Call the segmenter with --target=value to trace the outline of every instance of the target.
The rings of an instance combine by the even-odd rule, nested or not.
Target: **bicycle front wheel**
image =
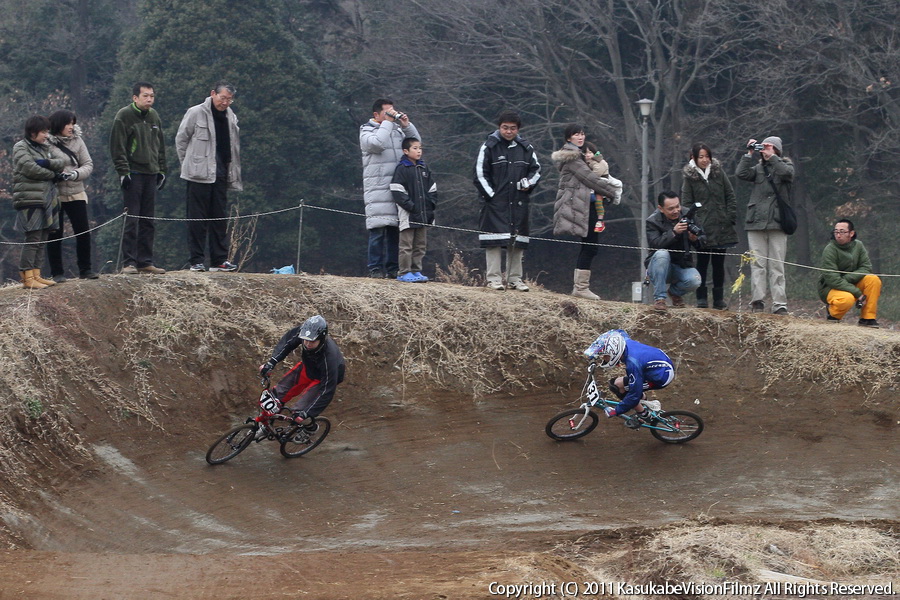
[[[703,420],[697,415],[688,411],[675,410],[659,413],[662,421],[651,426],[651,434],[659,440],[667,443],[678,444],[693,440],[701,434],[704,428]],[[664,429],[658,429],[654,427],[664,427]]]
[[[599,419],[597,414],[591,411],[585,416],[583,407],[578,409],[571,409],[560,413],[550,419],[545,428],[546,434],[553,439],[561,441],[572,440],[582,437],[594,430],[598,424]]]
[[[296,426],[289,430],[283,439],[280,449],[282,455],[288,458],[298,457],[311,451],[323,441],[330,431],[331,425],[330,421],[324,417],[316,417],[310,426]]]
[[[238,426],[227,432],[216,441],[209,449],[206,455],[206,460],[209,464],[214,465],[223,463],[233,458],[246,449],[253,440],[257,429],[257,424],[253,423]]]

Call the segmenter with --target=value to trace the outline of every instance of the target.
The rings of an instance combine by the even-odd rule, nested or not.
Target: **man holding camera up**
[[[701,282],[701,275],[694,266],[692,247],[702,248],[705,238],[702,228],[693,221],[693,210],[682,208],[679,196],[674,191],[664,191],[658,195],[658,209],[647,218],[645,225],[648,245],[657,250],[647,258],[646,265],[653,292],[654,309],[667,310],[666,295],[670,296],[673,308],[685,307],[683,296],[699,287]]]
[[[370,277],[396,279],[399,267],[399,219],[397,205],[390,190],[390,186],[396,166],[404,157],[402,146],[403,139],[410,137],[422,140],[415,126],[411,123],[408,115],[395,109],[393,101],[387,98],[380,98],[374,101],[372,119],[361,126],[359,136],[363,167],[364,199],[367,229],[369,233],[367,268]]]

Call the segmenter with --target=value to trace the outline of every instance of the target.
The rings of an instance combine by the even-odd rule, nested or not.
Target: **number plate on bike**
[[[281,411],[282,403],[267,390],[260,396],[259,405],[263,410],[273,414]]]
[[[591,404],[595,404],[599,401],[601,396],[596,384],[596,382],[592,379],[588,385],[586,394],[587,398]]]

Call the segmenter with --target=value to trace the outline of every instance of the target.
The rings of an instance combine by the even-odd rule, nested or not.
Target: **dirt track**
[[[317,598],[328,599],[489,598],[489,582],[561,581],[598,577],[559,549],[589,531],[610,536],[596,550],[627,562],[628,542],[649,529],[688,520],[728,522],[883,521],[894,527],[900,519],[898,406],[889,388],[867,398],[861,386],[849,385],[836,394],[804,378],[778,380],[765,392],[750,342],[753,322],[733,314],[693,311],[669,318],[614,304],[574,304],[563,296],[539,292],[514,298],[535,315],[562,314],[558,326],[576,331],[577,340],[561,329],[556,348],[565,351],[580,344],[583,331],[606,318],[627,319],[645,336],[691,340],[678,352],[679,380],[656,396],[666,409],[684,408],[701,414],[707,426],[700,438],[682,446],[667,445],[606,419],[584,440],[558,444],[544,435],[544,425],[556,411],[573,406],[582,380],[533,359],[530,346],[499,357],[520,371],[544,370],[526,380],[566,382],[575,389],[534,391],[524,395],[497,394],[481,398],[427,388],[427,378],[400,382],[396,365],[410,334],[398,326],[373,338],[356,313],[395,288],[385,283],[304,276],[290,279],[266,308],[274,334],[296,312],[333,302],[344,310],[341,341],[352,370],[327,414],[336,425],[326,442],[307,457],[285,460],[271,441],[252,446],[230,463],[212,468],[203,460],[207,447],[219,434],[251,413],[254,402],[245,371],[262,352],[237,327],[199,352],[208,338],[179,337],[169,359],[149,353],[159,428],[133,415],[121,420],[109,398],[96,393],[95,381],[109,382],[107,389],[136,390],[136,361],[125,362],[123,348],[144,350],[122,336],[133,332],[137,311],[190,331],[179,305],[166,312],[156,305],[183,294],[185,303],[212,311],[227,307],[233,320],[248,291],[268,286],[264,275],[196,278],[188,274],[159,279],[108,277],[93,285],[70,284],[28,300],[54,334],[71,342],[69,354],[99,367],[83,376],[76,361],[68,362],[59,388],[49,385],[45,414],[33,419],[16,402],[18,372],[9,378],[9,439],[19,440],[11,455],[29,462],[28,481],[3,480],[0,492],[15,500],[0,513],[0,534],[12,549],[0,552],[0,599]],[[507,302],[474,289],[433,285],[387,299],[401,318],[431,301],[430,315],[454,309],[498,315]],[[21,327],[20,296],[7,289],[0,302],[13,317],[11,332]],[[866,334],[861,343],[881,343],[894,333]],[[77,437],[91,458],[79,457],[67,440]],[[29,365],[47,352],[16,356]],[[337,295],[351,283],[355,288],[347,299]],[[243,317],[256,324],[252,306]]]
[[[387,408],[346,400],[331,411],[337,424],[328,440],[307,458],[283,460],[273,442],[254,445],[230,463],[212,468],[204,462],[204,446],[193,429],[121,445],[121,440],[98,440],[93,449],[103,468],[77,480],[52,482],[35,507],[52,506],[20,529],[34,548],[60,553],[121,553],[120,559],[76,554],[50,557],[59,567],[47,572],[0,569],[6,583],[0,597],[93,598],[208,597],[177,592],[181,572],[194,570],[238,579],[265,564],[300,575],[307,591],[333,586],[330,594],[297,597],[407,597],[396,581],[405,572],[418,581],[425,572],[471,582],[503,566],[503,555],[539,552],[560,541],[597,529],[658,525],[700,515],[734,521],[749,519],[771,522],[796,519],[900,519],[898,452],[895,427],[844,407],[817,413],[814,403],[795,403],[785,411],[721,402],[689,404],[706,418],[707,429],[699,439],[682,446],[664,445],[646,434],[606,421],[583,441],[556,444],[543,434],[543,422],[566,403],[561,396],[534,394],[527,397],[491,397],[467,412],[442,411],[443,400],[415,409]],[[361,594],[381,571],[390,583],[385,596]],[[204,423],[204,443],[239,417]],[[128,595],[128,590],[159,588],[159,596]],[[15,587],[45,590],[42,596],[13,594]],[[107,563],[108,577],[87,576]],[[14,553],[3,557],[15,565],[23,557]],[[154,582],[142,581],[145,564]],[[219,587],[215,598],[231,597]],[[327,554],[279,556],[298,552]],[[157,553],[186,555],[148,557]]]

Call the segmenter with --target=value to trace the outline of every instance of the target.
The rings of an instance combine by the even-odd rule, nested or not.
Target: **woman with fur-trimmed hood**
[[[598,250],[597,245],[599,232],[594,231],[593,225],[598,219],[596,208],[591,199],[592,191],[601,196],[614,197],[617,191],[613,184],[593,171],[586,161],[583,149],[586,137],[583,126],[576,124],[569,124],[564,131],[566,142],[562,148],[550,156],[560,173],[559,185],[554,208],[554,235],[572,235],[581,239],[582,245],[578,256],[574,273],[574,284],[572,295],[590,299],[600,299],[589,288],[591,263]]]
[[[699,142],[691,148],[691,159],[683,168],[683,181],[681,195],[682,206],[689,208],[696,203],[702,204],[696,211],[695,219],[706,234],[706,245],[697,256],[697,268],[701,276],[701,285],[696,291],[697,307],[708,308],[707,267],[712,262],[713,282],[713,308],[723,310],[727,308],[724,298],[724,262],[727,249],[737,244],[736,221],[736,197],[731,182],[708,146]]]

